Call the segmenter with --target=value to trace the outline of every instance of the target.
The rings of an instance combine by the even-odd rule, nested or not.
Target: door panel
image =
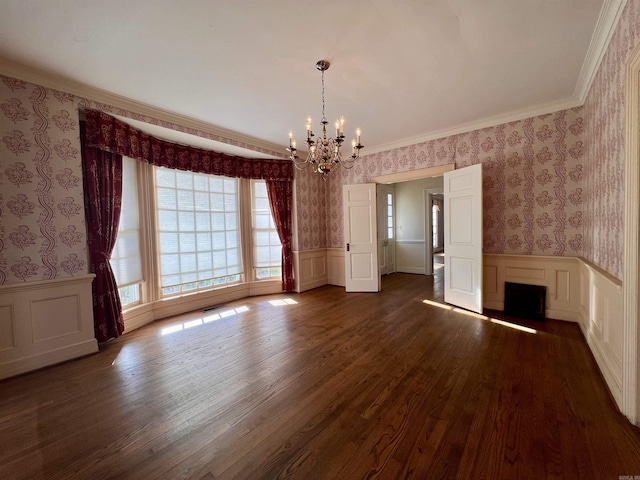
[[[444,173],[445,231],[445,302],[476,312],[481,314],[483,301],[482,288],[482,169],[481,163],[473,166],[450,172]]]
[[[346,292],[379,292],[381,284],[378,265],[377,221],[376,200],[376,184],[343,185],[344,217],[345,254],[345,270]]]
[[[377,185],[378,235],[378,247],[379,270],[381,276],[395,272],[395,227],[395,187],[388,185]]]

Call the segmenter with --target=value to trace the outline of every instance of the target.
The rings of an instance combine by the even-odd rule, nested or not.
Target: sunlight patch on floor
[[[433,306],[447,310],[453,310],[453,307],[448,305],[429,300],[423,300],[423,304],[424,303],[428,305]]]
[[[161,335],[166,335],[196,327],[238,314],[249,310],[248,306],[242,306],[224,310],[217,313],[213,313],[200,318],[192,319],[166,327],[161,330]]]
[[[285,298],[287,299],[270,300],[269,303],[273,306],[281,306],[288,305],[297,304],[298,302],[290,298]]]
[[[512,323],[503,321],[498,319],[491,318],[490,321],[493,323],[497,324],[518,330],[528,333],[535,334],[537,334],[537,330],[527,327]]]
[[[531,334],[538,334],[537,330],[509,322],[493,318],[480,314],[437,302],[429,300],[423,300],[423,303],[432,306],[462,314],[483,320],[487,320],[492,323],[511,328]]]

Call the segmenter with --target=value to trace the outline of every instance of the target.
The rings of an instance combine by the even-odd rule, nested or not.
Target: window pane
[[[156,183],[157,187],[161,187],[166,186],[166,187],[175,188],[176,185],[175,180],[175,171],[170,169],[157,169],[156,172]]]
[[[116,241],[114,245],[110,261],[117,285],[122,288],[134,284],[138,285],[143,281],[142,268],[142,256],[140,242],[140,237],[137,176],[137,161],[131,158],[122,157],[123,175],[122,204]],[[123,289],[122,296],[137,302],[139,297],[131,291]]]
[[[178,248],[179,241],[178,240],[178,234],[173,232],[164,232],[159,235],[160,250],[166,253],[176,253],[179,251]]]
[[[214,177],[210,175],[176,171],[173,184],[163,168],[155,168],[157,184],[163,183],[157,191],[163,190],[163,199],[175,198],[174,202],[159,203],[162,210],[158,210],[158,233],[159,237],[161,285],[163,296],[239,281],[242,270],[242,261],[240,252],[237,187],[238,179]],[[230,247],[228,239],[233,239],[233,243]]]
[[[159,208],[176,209],[177,207],[176,193],[175,189],[163,188],[158,188],[156,189],[158,205],[161,207]]]
[[[254,246],[253,250],[254,270],[255,279],[266,279],[274,277],[281,277],[281,243],[277,233],[271,212],[265,180],[254,180],[252,183],[252,208],[253,242]]]
[[[159,210],[158,215],[159,231],[162,232],[172,231],[174,232],[178,231],[178,215],[176,211]]]
[[[140,302],[140,296],[139,292],[140,284],[136,284],[128,286],[117,289],[119,293],[121,304],[123,307],[132,305]]]

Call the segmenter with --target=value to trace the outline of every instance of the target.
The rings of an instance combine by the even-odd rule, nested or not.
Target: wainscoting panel
[[[98,348],[94,334],[92,296],[91,286],[94,274],[78,277],[73,277],[48,281],[41,281],[0,287],[0,379],[5,378],[96,352]]]
[[[497,310],[504,311],[504,282],[511,282],[545,286],[547,291],[546,304],[546,317],[551,318],[579,322],[580,298],[580,290],[579,259],[575,257],[563,257],[484,254],[484,307]]]
[[[581,328],[589,346],[618,407],[622,408],[622,356],[624,340],[623,315],[623,301],[622,282],[589,262],[582,260],[580,267],[581,279],[583,294],[587,297],[581,304]]]
[[[346,283],[345,268],[345,252],[343,248],[328,248],[327,251],[328,279],[328,284],[332,285],[345,287]]]
[[[12,305],[4,305],[0,307],[0,351],[8,350],[16,347],[15,337],[14,316]]]
[[[498,293],[498,270],[497,266],[493,265],[488,265],[484,264],[483,273],[483,291],[484,297],[489,296],[495,297]]]
[[[294,251],[294,271],[296,287],[296,292],[301,292],[322,286],[328,284],[327,253],[327,249],[316,249],[318,250],[301,251],[303,252]]]

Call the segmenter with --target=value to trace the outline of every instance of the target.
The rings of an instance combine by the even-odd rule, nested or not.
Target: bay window
[[[127,308],[140,302],[140,290],[144,289],[147,302],[225,286],[257,281],[274,280],[281,281],[281,246],[269,205],[265,181],[233,178],[153,166],[123,157],[123,205],[118,235],[111,261],[123,306]],[[142,270],[154,278],[142,279]],[[152,217],[150,222],[139,222],[139,218]],[[135,270],[137,274],[126,276],[127,270]],[[136,168],[143,171],[142,175],[136,175]],[[141,243],[140,237],[149,240]],[[150,192],[139,196],[138,192]]]

